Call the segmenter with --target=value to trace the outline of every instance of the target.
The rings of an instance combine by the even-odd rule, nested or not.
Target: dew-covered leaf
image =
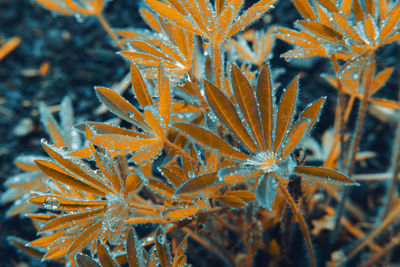
[[[101,102],[112,112],[116,115],[125,120],[129,122],[146,130],[150,130],[144,121],[144,116],[132,105],[118,94],[112,90],[107,88],[101,87],[96,87],[96,93]]]
[[[29,199],[28,201],[33,204],[44,207],[44,208],[55,209],[60,209],[64,210],[77,209],[94,208],[101,207],[105,206],[106,201],[84,200],[73,200],[63,197],[56,196],[50,195],[46,195],[42,196],[36,196]]]
[[[100,262],[103,267],[117,267],[117,265],[111,257],[109,253],[102,242],[99,240],[97,240],[97,256]]]
[[[248,122],[253,134],[255,137],[259,146],[261,147],[265,147],[265,143],[263,133],[261,126],[261,121],[258,110],[258,106],[254,103],[257,103],[253,88],[250,83],[244,75],[236,65],[232,65],[232,83],[235,96],[238,103],[243,114]]]
[[[299,12],[304,18],[309,18],[313,20],[317,20],[316,14],[315,13],[311,5],[308,0],[293,0],[293,4],[294,4],[296,8]]]
[[[69,254],[73,253],[82,249],[88,244],[92,241],[93,236],[97,234],[95,233],[101,229],[102,221],[99,221],[94,224],[85,230],[73,241],[71,245],[68,249],[67,254]]]
[[[245,201],[238,197],[233,195],[216,195],[215,194],[214,199],[230,207],[235,208],[241,208],[247,206],[247,204]]]
[[[179,129],[186,133],[190,136],[197,142],[210,147],[217,150],[221,153],[227,156],[243,160],[247,159],[247,155],[241,152],[234,149],[234,148],[217,136],[209,131],[198,126],[193,125],[184,123],[175,123],[174,126]]]
[[[65,184],[86,192],[101,196],[104,196],[110,191],[106,190],[101,189],[103,188],[98,188],[86,182],[84,182],[77,178],[69,174],[65,171],[55,164],[51,162],[42,160],[36,160],[35,162],[39,169],[46,175],[53,178],[53,179]]]
[[[288,135],[287,140],[283,148],[282,147],[281,155],[282,159],[285,159],[296,147],[300,142],[304,136],[307,131],[310,121],[309,119],[304,119],[297,122],[290,131]]]
[[[165,209],[161,214],[165,219],[173,221],[181,221],[181,220],[189,218],[197,214],[200,209],[201,208],[199,208],[195,206],[190,206],[186,207],[176,207]]]
[[[184,183],[176,190],[175,194],[178,195],[182,195],[195,194],[201,192],[207,192],[211,190],[214,190],[215,188],[220,186],[219,183],[220,183],[216,173],[210,173],[212,174],[207,174],[195,177],[189,180]]]
[[[275,179],[272,175],[268,174],[264,174],[261,178],[257,186],[256,195],[257,200],[260,205],[265,208],[271,211],[272,211],[272,208],[276,194],[277,194],[277,183]]]
[[[126,247],[128,262],[129,267],[140,267],[145,266],[144,260],[143,249],[139,241],[136,233],[133,228],[131,228],[128,233],[126,245]]]
[[[244,143],[251,151],[255,151],[257,148],[242,123],[240,118],[237,113],[233,105],[223,92],[208,81],[205,81],[205,90],[207,98],[209,104],[213,109],[219,119]]]
[[[132,87],[136,98],[143,109],[145,106],[153,104],[151,97],[147,91],[146,89],[146,85],[140,72],[138,68],[134,62],[131,62],[130,72],[131,76]]]
[[[166,128],[168,128],[170,120],[171,106],[171,91],[169,83],[169,80],[165,73],[161,61],[159,66],[158,73],[158,77],[159,99],[159,112],[163,120],[163,122]]]
[[[274,152],[277,153],[290,127],[296,107],[296,100],[297,96],[298,84],[299,77],[297,76],[292,82],[282,96],[279,108],[277,119],[277,123],[275,137]]]
[[[79,165],[66,158],[65,158],[60,154],[52,147],[44,142],[43,141],[42,145],[46,152],[56,161],[65,168],[71,172],[77,175],[97,188],[103,192],[111,192],[111,190],[97,179],[94,177],[94,173],[92,176],[85,171],[83,167],[84,165],[79,166]],[[36,163],[37,165],[37,161],[35,161]]]
[[[62,229],[68,227],[71,222],[73,225],[73,221],[77,221],[80,220],[96,215],[104,213],[105,209],[105,207],[89,211],[76,213],[72,213],[67,215],[62,216],[58,216],[58,217],[50,221],[41,228],[40,227],[40,232],[50,231]]]
[[[322,97],[307,107],[302,114],[301,113],[300,119],[307,118],[311,120],[308,127],[308,130],[311,131],[317,121],[318,121],[320,113],[324,103],[325,103],[326,97]]]
[[[75,261],[78,267],[100,267],[93,259],[86,255],[78,253],[75,257]]]
[[[171,256],[169,252],[169,247],[167,243],[168,241],[161,227],[160,227],[156,230],[155,237],[155,243],[156,251],[160,266],[163,267],[167,267],[171,266]]]
[[[325,168],[321,167],[303,166],[297,166],[295,169],[295,174],[319,183],[329,183],[333,184],[352,185],[360,185],[352,179],[350,178],[346,175],[335,170]]]
[[[266,149],[271,151],[273,144],[272,134],[273,132],[273,94],[272,89],[273,91],[273,86],[270,73],[269,64],[265,64],[261,70],[258,81],[256,95],[257,93],[257,100],[259,104],[259,108],[261,115],[262,122]]]

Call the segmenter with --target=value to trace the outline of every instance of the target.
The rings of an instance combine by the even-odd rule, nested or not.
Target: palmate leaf
[[[339,59],[352,62],[351,61],[370,51],[375,51],[380,47],[395,41],[399,38],[394,36],[398,33],[395,26],[400,20],[399,3],[393,4],[389,1],[384,0],[379,1],[379,5],[366,1],[365,7],[358,1],[342,1],[342,7],[338,9],[331,0],[320,1],[312,7],[309,1],[293,1],[297,9],[307,20],[302,20],[297,23],[300,32],[293,31],[279,27],[277,37],[290,43],[298,47],[282,55],[287,59],[292,58],[300,58],[316,56],[329,57],[333,54]],[[392,6],[391,10],[388,6]]]
[[[139,41],[137,37],[129,43],[134,47],[134,51],[124,51],[120,54],[141,66],[143,75],[148,79],[157,78],[158,71],[158,67],[161,62],[165,68],[163,73],[167,75],[174,81],[177,81],[192,68],[194,43],[193,34],[171,24],[166,22],[161,18],[156,18],[161,37],[157,42],[153,39],[148,40],[142,37]]]
[[[149,7],[162,17],[172,22],[177,26],[193,33],[209,39],[216,44],[221,44],[227,39],[246,27],[252,22],[262,16],[265,12],[269,10],[276,1],[274,0],[263,0],[259,1],[249,8],[240,14],[241,8],[244,1],[240,0],[217,1],[214,7],[208,0],[202,0],[194,2],[163,1],[157,0],[145,0]],[[215,18],[210,21],[209,18]]]
[[[144,111],[142,114],[128,102],[110,89],[101,88],[98,95],[101,100],[109,107],[112,112],[143,130],[144,134],[130,130],[124,134],[117,133],[113,134],[102,134],[101,131],[93,134],[93,137],[89,139],[92,144],[108,149],[111,153],[113,157],[119,155],[133,154],[131,160],[137,163],[141,163],[153,160],[162,152],[164,145],[170,144],[167,138],[167,133],[169,129],[170,117],[172,103],[169,80],[164,74],[163,65],[160,63],[158,67],[159,73],[158,86],[160,100],[156,103],[152,102],[152,104],[144,106]],[[144,87],[142,82],[139,80],[137,89],[138,91],[137,95],[143,105],[149,102],[150,96]],[[142,75],[133,64],[131,71],[133,71],[136,78]],[[104,126],[105,130],[112,130],[126,132],[123,130],[118,130],[109,126]],[[136,114],[140,114],[138,120],[135,120]]]

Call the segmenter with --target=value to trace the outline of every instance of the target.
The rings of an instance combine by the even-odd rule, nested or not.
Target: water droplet
[[[43,207],[46,209],[57,209],[60,205],[60,204],[57,198],[53,197],[49,197],[46,199],[45,200],[43,204]]]

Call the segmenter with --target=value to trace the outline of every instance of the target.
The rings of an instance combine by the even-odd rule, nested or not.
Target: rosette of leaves
[[[310,252],[311,264],[315,264],[311,242],[306,224],[295,202],[286,188],[285,183],[291,175],[296,175],[315,182],[348,185],[356,185],[357,183],[345,175],[335,170],[320,167],[306,166],[298,166],[296,162],[291,155],[303,138],[313,127],[317,120],[325,98],[321,98],[306,108],[296,121],[294,121],[298,88],[298,77],[296,77],[284,92],[278,105],[275,104],[275,98],[273,92],[274,86],[270,76],[269,65],[264,66],[259,75],[257,87],[253,88],[245,76],[236,65],[232,66],[232,84],[234,95],[238,108],[234,106],[229,98],[219,89],[210,82],[205,81],[205,93],[210,106],[222,124],[232,133],[232,137],[240,143],[235,147],[213,132],[200,126],[186,123],[175,123],[174,127],[186,133],[197,142],[214,149],[226,157],[234,159],[239,163],[235,166],[219,169],[219,178],[227,183],[236,182],[248,182],[254,178],[258,179],[256,194],[257,200],[260,205],[271,210],[278,186],[298,218]]]
[[[247,9],[243,9],[245,1],[241,0],[221,0],[213,1],[205,0],[193,1],[146,0],[147,5],[159,15],[179,27],[194,34],[201,36],[207,45],[210,44],[213,63],[214,80],[219,87],[223,83],[224,73],[223,69],[224,65],[223,54],[221,50],[226,40],[242,30],[255,20],[259,18],[266,12],[272,8],[276,0],[262,0],[257,2]]]
[[[171,112],[171,91],[169,81],[160,64],[157,82],[159,101],[154,101],[151,94],[147,91],[147,86],[139,70],[133,62],[131,68],[132,85],[136,98],[143,109],[143,112],[137,108],[115,92],[110,89],[102,87],[96,87],[96,92],[99,99],[109,110],[122,119],[132,124],[132,129],[127,129],[100,123],[90,124],[93,134],[89,141],[94,145],[99,146],[106,150],[113,156],[131,154],[131,160],[136,163],[141,163],[151,161],[158,157],[162,152],[165,145],[184,155],[187,155],[181,148],[169,141],[167,136],[169,128]]]
[[[336,5],[335,1],[327,0],[319,1],[312,6],[308,0],[295,0],[293,2],[299,12],[304,18],[296,23],[299,31],[281,27],[277,29],[277,37],[294,45],[296,48],[284,54],[284,58],[301,58],[317,56],[325,57],[329,57],[334,54],[338,59],[347,60],[360,57],[370,51],[375,51],[379,48],[390,43],[400,41],[400,35],[396,26],[400,20],[400,2],[384,0],[377,4],[373,1],[365,0],[363,4],[358,0],[342,0],[340,5]]]
[[[182,29],[170,23],[167,23],[163,18],[156,15],[146,9],[141,9],[140,12],[146,22],[154,32],[148,33],[144,36],[139,30],[129,31],[131,30],[119,30],[118,33],[125,38],[125,41],[132,49],[120,52],[122,56],[134,62],[140,66],[143,74],[146,79],[154,79],[158,77],[158,67],[162,61],[164,71],[164,75],[167,75],[173,83],[180,80],[192,67],[194,43],[194,37],[193,33]]]
[[[97,151],[93,153],[97,169],[93,169],[82,160],[67,156],[63,152],[47,143],[43,143],[44,148],[53,160],[39,160],[35,161],[38,168],[49,178],[46,182],[48,191],[40,193],[34,193],[30,199],[30,203],[48,210],[48,213],[33,214],[29,216],[41,226],[39,230],[41,237],[29,243],[31,247],[40,247],[46,251],[42,259],[57,259],[65,257],[70,261],[76,253],[80,252],[87,247],[93,255],[96,250],[96,240],[98,239],[113,246],[119,246],[127,233],[129,224],[154,223],[162,223],[166,221],[158,216],[164,207],[157,205],[153,205],[138,194],[143,184],[143,179],[127,166],[126,160],[122,157],[114,159],[105,153]]]
[[[23,216],[27,213],[35,211],[37,209],[26,201],[30,196],[32,191],[40,192],[46,189],[45,185],[43,182],[44,176],[37,168],[34,162],[35,160],[44,159],[44,157],[35,155],[20,155],[14,161],[15,165],[23,171],[24,171],[6,179],[4,185],[8,188],[1,196],[1,203],[7,203],[13,201],[12,205],[7,212],[7,216],[10,217],[17,215]],[[70,150],[79,148],[81,145],[80,139],[76,131],[72,129],[73,121],[73,109],[71,101],[69,97],[64,97],[60,106],[61,108],[59,114],[60,122],[57,121],[47,106],[43,103],[40,104],[39,109],[41,122],[45,131],[53,142],[54,146]]]
[[[156,232],[155,245],[147,252],[142,243],[138,239],[136,232],[132,228],[129,232],[126,240],[125,249],[125,254],[121,255],[115,255],[107,249],[105,245],[99,240],[97,242],[97,262],[95,259],[83,254],[77,254],[76,259],[76,265],[79,267],[116,267],[125,264],[130,267],[139,267],[156,266],[157,264],[162,267],[179,267],[188,266],[185,253],[187,248],[187,238],[185,238],[178,244],[171,246],[168,244],[168,240],[162,228],[158,228]]]

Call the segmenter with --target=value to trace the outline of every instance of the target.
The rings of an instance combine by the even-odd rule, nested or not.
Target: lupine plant
[[[197,266],[196,258],[190,254],[199,247],[226,266],[284,266],[292,261],[293,249],[308,251],[304,266],[342,266],[358,256],[363,266],[391,262],[391,253],[400,240],[399,229],[396,221],[400,208],[396,186],[399,167],[399,134],[395,137],[392,166],[389,172],[391,181],[381,213],[369,231],[359,225],[367,223],[358,208],[349,198],[349,189],[364,179],[355,170],[356,162],[364,160],[359,148],[370,105],[395,111],[400,108],[398,101],[373,97],[391,77],[394,68],[380,68],[376,51],[399,41],[400,2],[388,0],[293,0],[292,4],[302,18],[294,23],[296,29],[275,25],[267,27],[261,19],[280,3],[275,0],[246,1],[242,0],[144,0],[140,12],[149,29],[113,29],[102,15],[108,0],[34,0],[53,12],[80,18],[95,16],[111,38],[118,52],[129,67],[131,102],[122,97],[122,93],[109,88],[97,86],[94,91],[100,103],[118,118],[117,123],[89,121],[75,125],[70,100],[66,97],[61,106],[61,123],[57,122],[44,103],[40,108],[41,119],[51,140],[42,139],[42,145],[48,157],[18,157],[14,163],[25,172],[7,179],[4,185],[8,188],[1,198],[3,203],[13,202],[7,216],[28,216],[34,223],[39,237],[29,242],[12,236],[9,242],[30,255],[72,266]],[[282,86],[276,82],[277,74],[269,61],[277,38],[293,45],[293,49],[280,56],[288,61],[316,57],[326,58],[332,65],[332,73],[325,74],[326,86],[337,89],[338,99],[316,98],[299,111],[298,106],[303,92],[300,75],[294,76],[291,82]],[[316,143],[313,133],[327,102],[336,104],[334,124],[328,139],[323,137],[324,155],[319,157],[320,164],[310,161],[311,141]],[[324,253],[316,252],[314,243],[321,231],[329,232],[329,246]],[[290,245],[297,224],[302,235],[300,245]],[[352,234],[348,245],[340,241],[340,234]],[[268,255],[268,261],[261,264],[256,255],[262,253]],[[390,240],[384,244],[378,235]],[[353,130],[350,123],[354,117],[356,122]]]

